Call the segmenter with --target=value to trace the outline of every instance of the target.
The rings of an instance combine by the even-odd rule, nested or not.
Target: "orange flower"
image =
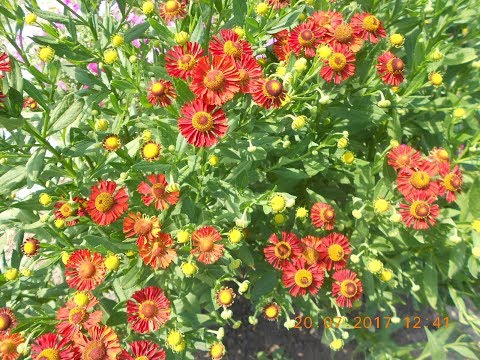
[[[142,200],[144,204],[148,206],[154,203],[157,210],[163,210],[167,209],[171,205],[173,205],[177,203],[179,199],[179,191],[170,192],[166,190],[168,184],[165,178],[165,175],[161,174],[156,175],[152,174],[147,177],[147,178],[151,185],[145,182],[143,182],[138,186],[137,190],[142,196]]]
[[[121,346],[117,335],[113,330],[113,329],[107,326],[93,326],[88,331],[88,337],[82,334],[76,339],[76,344],[78,347],[81,355],[80,355],[79,359],[86,360],[115,360],[121,352]]]
[[[53,359],[70,360],[74,360],[78,359],[79,353],[78,355],[77,350],[70,342],[70,338],[62,338],[57,334],[51,333],[47,333],[37,338],[32,344],[32,359],[37,360],[49,360]]]
[[[302,296],[307,294],[307,292],[314,295],[318,292],[322,285],[324,280],[324,269],[320,266],[318,264],[308,265],[303,258],[295,258],[292,263],[287,263],[283,271],[282,280],[286,288],[289,288],[290,292],[293,296]]]
[[[146,333],[157,330],[169,320],[170,316],[170,302],[161,288],[153,286],[148,287],[137,291],[132,295],[132,299],[127,301],[127,320],[133,330],[140,333]]]
[[[186,0],[168,0],[160,4],[159,9],[159,14],[166,22],[170,22],[185,17],[187,13],[186,10]]]
[[[158,233],[153,239],[149,240],[144,240],[139,243],[139,254],[145,264],[150,266],[151,268],[155,270],[159,268],[166,269],[172,262],[177,256],[176,251],[173,247],[174,242],[170,234],[164,233]]]
[[[75,250],[67,261],[65,273],[67,283],[71,287],[81,291],[95,289],[104,279],[106,270],[104,264],[104,260],[101,254],[97,252],[92,254],[89,249]]]
[[[162,80],[158,80],[151,83],[151,85],[146,89],[149,91],[148,96],[148,101],[154,106],[166,107],[172,104],[172,99],[176,98],[176,93],[173,85],[170,81]]]
[[[299,240],[295,234],[283,231],[282,234],[282,240],[279,239],[276,234],[272,234],[269,239],[269,245],[264,248],[264,253],[265,257],[270,264],[274,267],[278,269],[282,269],[285,267],[289,260],[301,256],[302,252],[302,247]]]
[[[66,306],[59,308],[55,319],[60,320],[56,326],[57,332],[64,338],[74,339],[82,330],[87,330],[93,326],[98,325],[102,320],[102,311],[93,311],[94,306],[98,304],[98,300],[90,294],[88,294],[89,300],[86,306],[77,306],[73,300],[67,301]]]
[[[198,261],[207,264],[211,264],[215,262],[222,257],[223,253],[223,249],[224,245],[215,243],[222,240],[220,233],[212,226],[204,226],[193,233],[191,237],[195,248],[191,250],[192,254],[198,255]]]
[[[204,53],[202,48],[200,44],[193,42],[189,42],[184,46],[175,46],[165,54],[165,67],[169,75],[173,77],[181,78],[185,80],[192,76],[193,69],[194,69],[198,61],[203,57]]]
[[[336,303],[342,307],[352,307],[353,302],[357,300],[361,297],[363,290],[362,282],[357,278],[357,274],[352,271],[347,269],[343,269],[338,271],[333,274],[332,279],[334,280],[332,284],[332,296],[336,298]]]
[[[155,216],[151,217],[144,214],[143,215],[139,212],[135,213],[129,213],[124,219],[123,227],[123,231],[126,237],[132,237],[137,236],[138,238],[137,244],[142,242],[145,240],[151,240],[157,235],[160,230],[161,225],[158,220]]]
[[[18,323],[14,314],[11,310],[11,309],[7,307],[2,307],[4,308],[0,308],[0,335],[5,335],[9,333],[15,328]]]
[[[276,108],[280,107],[285,100],[287,95],[282,83],[279,80],[262,78],[257,80],[252,84],[251,88],[251,92],[253,100],[259,105],[267,109],[272,108],[272,107]]]
[[[93,221],[101,226],[108,225],[117,220],[128,208],[128,195],[125,189],[121,188],[115,193],[117,185],[114,181],[100,181],[97,186],[91,186],[91,192],[87,206],[87,210]]]
[[[322,239],[322,245],[320,253],[320,257],[325,264],[326,269],[330,271],[333,267],[336,271],[337,270],[344,268],[351,252],[350,244],[348,238],[342,234],[336,233],[332,233]]]
[[[18,359],[20,355],[17,351],[17,346],[26,341],[20,333],[14,333],[8,335],[6,334],[0,335],[0,360],[14,360]]]
[[[311,210],[310,215],[311,219],[313,223],[317,228],[321,228],[325,227],[326,230],[333,230],[336,221],[336,217],[334,209],[331,205],[324,203],[319,202],[314,204]]]

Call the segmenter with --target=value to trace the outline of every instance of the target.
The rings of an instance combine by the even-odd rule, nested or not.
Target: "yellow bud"
[[[104,263],[106,268],[109,270],[113,271],[118,270],[118,269],[120,265],[120,260],[118,256],[114,254],[113,254],[106,256]]]
[[[387,200],[380,198],[374,202],[374,208],[377,213],[383,213],[389,210],[390,204]]]
[[[71,254],[67,252],[63,252],[61,257],[62,263],[66,265],[68,262],[70,258]]]
[[[274,220],[275,224],[280,225],[284,224],[286,222],[287,218],[284,214],[279,213],[274,215]]]
[[[57,219],[54,221],[54,225],[58,228],[63,228],[64,226],[64,220],[62,219]]]
[[[301,130],[305,125],[307,120],[306,116],[300,115],[302,116],[298,116],[292,121],[292,125],[291,126],[293,130]]]
[[[155,5],[153,1],[144,1],[142,5],[142,11],[145,15],[149,14],[153,12],[155,8]]]
[[[177,233],[176,237],[178,242],[181,243],[185,243],[189,241],[190,239],[191,234],[187,231],[185,230],[181,230]]]
[[[344,163],[349,165],[353,163],[355,160],[355,155],[350,151],[346,151],[342,156],[341,158]]]
[[[367,264],[367,267],[368,271],[375,274],[380,272],[383,268],[383,264],[380,260],[376,259],[372,259],[374,260],[370,260]]]
[[[316,51],[316,55],[321,59],[326,59],[330,58],[333,53],[333,49],[328,45],[322,45],[318,47]]]
[[[177,353],[183,352],[186,348],[186,343],[187,342],[183,341],[181,343],[173,347],[172,350]]]
[[[212,358],[213,359],[218,359],[222,358],[225,353],[225,348],[223,344],[221,343],[216,343],[212,345],[210,349],[210,355]]]
[[[109,124],[108,120],[102,118],[95,120],[95,130],[100,132],[108,130]]]
[[[168,193],[171,193],[180,191],[180,185],[177,183],[172,183],[168,185],[167,186],[165,189]]]
[[[44,206],[47,206],[51,204],[52,200],[49,194],[43,193],[41,195],[40,193],[39,200],[40,204]]]
[[[434,72],[432,72],[429,76],[430,83],[435,86],[437,87],[441,85],[442,85],[443,81],[443,77],[440,73]]]
[[[234,31],[240,38],[244,38],[245,34],[245,33],[244,29],[238,26],[237,25],[234,29]]]
[[[256,8],[256,13],[261,16],[262,16],[266,15],[269,11],[270,7],[269,7],[268,3],[264,2],[262,2],[258,4]]]
[[[55,55],[55,51],[49,46],[44,46],[46,47],[41,47],[38,53],[40,60],[46,63],[51,62],[53,59]]]
[[[115,47],[119,47],[123,45],[124,43],[124,37],[122,35],[118,34],[112,37],[112,45]]]
[[[271,198],[270,203],[273,212],[276,213],[280,212],[284,210],[286,206],[286,197],[281,194],[276,194]]]
[[[464,117],[466,113],[465,109],[463,108],[456,108],[455,110],[454,108],[453,115],[455,118],[459,118],[459,119]]]
[[[153,136],[152,132],[148,130],[144,130],[142,133],[142,140],[145,142],[147,142],[152,139],[152,135]]]
[[[190,277],[194,275],[198,270],[198,268],[194,263],[190,263],[186,262],[188,263],[184,263],[181,265],[181,269],[184,275],[188,277]]]
[[[89,302],[89,298],[86,292],[78,292],[74,294],[73,300],[74,302],[77,306],[82,307],[86,306]]]
[[[127,251],[125,255],[128,257],[132,257],[136,255],[136,252],[132,250],[128,250],[130,251]]]
[[[37,15],[33,13],[32,13],[25,15],[25,23],[29,25],[30,25],[36,22],[37,20]]]
[[[395,147],[399,146],[399,142],[397,140],[393,139],[391,140],[390,141],[390,145],[391,147]]]
[[[178,45],[182,46],[186,44],[190,39],[190,35],[186,32],[182,31],[175,35],[175,41]]]
[[[389,282],[393,277],[393,271],[389,269],[385,268],[381,271],[381,280],[385,282]]]
[[[296,217],[302,219],[306,218],[308,215],[308,211],[305,207],[301,207],[296,210]]]
[[[171,348],[172,348],[180,344],[183,340],[183,333],[177,330],[172,330],[168,333],[167,338],[167,345]]]
[[[342,339],[334,339],[330,344],[330,348],[334,351],[338,351],[343,348],[344,344],[344,343]]]
[[[107,49],[104,53],[104,62],[107,64],[112,64],[118,60],[118,54],[116,50],[112,49]]]
[[[33,275],[33,271],[30,269],[26,268],[22,268],[20,272],[22,276],[27,277],[29,277]]]
[[[301,13],[298,18],[299,18],[300,21],[304,21],[306,19],[306,15],[303,13]]]
[[[473,221],[471,225],[474,230],[478,232],[480,232],[480,219],[477,219]]]
[[[389,40],[392,45],[396,47],[400,47],[403,46],[405,39],[403,35],[396,33],[390,36]]]
[[[276,69],[276,73],[281,76],[285,76],[287,72],[287,68],[284,66],[278,66]]]
[[[297,72],[301,73],[304,72],[307,68],[307,60],[304,58],[300,58],[296,60],[294,64],[294,68]]]
[[[243,232],[236,228],[234,228],[229,232],[228,237],[229,241],[235,244],[240,242],[243,238]]]
[[[443,53],[441,53],[437,48],[431,55],[431,60],[436,61],[442,60],[444,56]]]
[[[338,140],[337,145],[338,148],[343,149],[347,147],[349,143],[348,139],[346,138],[342,138]]]
[[[6,280],[11,281],[15,280],[19,277],[19,273],[18,269],[14,268],[10,268],[5,272],[5,276]]]
[[[211,155],[210,156],[208,160],[209,164],[214,167],[218,166],[219,162],[219,160],[218,156],[217,156],[213,154]]]

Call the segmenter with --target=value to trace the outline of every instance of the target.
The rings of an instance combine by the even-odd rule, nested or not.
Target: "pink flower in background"
[[[88,70],[89,70],[96,75],[98,75],[99,71],[98,73],[99,68],[98,70],[98,64],[96,63],[89,63],[87,66]]]

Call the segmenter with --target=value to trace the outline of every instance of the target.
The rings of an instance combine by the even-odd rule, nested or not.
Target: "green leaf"
[[[439,360],[446,360],[446,353],[443,348],[443,344],[440,344],[437,340],[435,336],[430,332],[428,328],[425,327],[425,331],[428,339],[428,343],[423,353],[428,352],[426,353],[430,354],[432,359]]]
[[[448,345],[448,350],[452,350],[469,359],[479,359],[475,353],[469,348],[467,344],[454,343]]]
[[[43,94],[38,90],[36,86],[34,86],[31,82],[24,78],[23,83],[23,87],[26,93],[38,103],[39,105],[48,110],[48,105],[44,99]]]
[[[425,295],[430,305],[434,308],[436,307],[438,298],[438,274],[434,263],[433,262],[433,258],[434,257],[430,256],[428,261],[426,262],[424,272],[424,283],[423,281]]]
[[[70,21],[70,17],[59,13],[55,13],[36,9],[33,12],[39,17],[52,23],[55,22],[59,23],[66,24]]]
[[[3,174],[0,178],[0,195],[5,195],[10,193],[14,190],[17,185],[25,179],[26,175],[26,168],[23,166],[16,166]]]
[[[252,301],[258,300],[261,296],[265,295],[270,292],[274,289],[277,283],[277,279],[276,272],[272,271],[268,271],[267,269],[262,269],[261,276],[254,284],[251,291],[251,297]]]
[[[52,120],[51,131],[55,132],[64,128],[72,124],[79,116],[82,112],[84,108],[85,102],[83,99],[78,99],[73,101],[73,102],[69,107],[65,109],[65,105],[72,100],[67,101],[64,103],[59,104],[60,110],[56,112],[54,117],[52,111]],[[61,110],[65,110],[62,114]]]
[[[39,173],[43,169],[44,165],[45,153],[45,149],[40,148],[31,156],[26,165],[27,177],[27,181],[29,185],[33,185],[37,181]]]
[[[159,22],[152,18],[151,17],[148,21],[149,23],[155,31],[159,36],[160,40],[161,40],[168,43],[168,44],[172,44],[174,43],[173,39],[173,35],[167,27]]]
[[[150,25],[148,22],[144,22],[134,26],[126,31],[124,35],[124,39],[126,43],[128,43],[136,39],[141,38],[144,33],[149,29]]]
[[[464,48],[460,49],[453,49],[450,53],[446,55],[443,62],[447,65],[457,65],[466,63],[475,60],[477,57],[476,52],[474,48]]]
[[[0,114],[0,128],[4,128],[10,131],[14,130],[18,128],[22,127],[25,122],[24,118],[20,117],[17,118],[9,117]]]
[[[472,215],[477,218],[480,217],[480,200],[479,202],[480,196],[480,179],[478,176],[473,183],[468,194],[468,206]]]
[[[237,25],[243,26],[245,22],[247,11],[247,2],[245,1],[233,1],[233,12],[234,20]]]

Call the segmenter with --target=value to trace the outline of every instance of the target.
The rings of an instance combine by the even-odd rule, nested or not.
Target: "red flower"
[[[344,307],[352,307],[352,303],[360,298],[362,294],[363,290],[362,282],[357,278],[357,274],[352,271],[347,269],[343,269],[335,272],[332,277],[333,280],[332,285],[332,296],[336,297],[336,301],[339,306]]]
[[[18,323],[14,314],[11,310],[11,309],[7,307],[2,307],[4,308],[0,308],[0,335],[5,335],[9,333],[16,327]]]
[[[340,12],[332,11],[317,11],[310,16],[309,21],[313,22],[320,27],[330,31],[343,23],[343,16]]]
[[[113,329],[107,326],[94,326],[88,329],[88,337],[80,333],[76,340],[76,343],[79,348],[81,356],[75,359],[90,360],[115,360],[121,352],[121,346],[117,335],[113,330]]]
[[[170,205],[174,205],[178,202],[179,198],[179,191],[167,191],[168,184],[165,178],[165,174],[159,174],[155,175],[153,174],[146,177],[151,185],[145,182],[140,183],[137,190],[142,196],[142,200],[144,204],[148,206],[154,203],[157,210],[163,210],[167,209]]]
[[[350,77],[354,75],[355,71],[355,58],[354,54],[350,51],[346,47],[335,44],[333,47],[333,53],[330,58],[325,60],[325,64],[321,70],[320,74],[326,81],[330,82],[334,81],[335,84],[338,84]]]
[[[18,359],[20,355],[17,351],[17,346],[25,342],[24,337],[19,333],[15,333],[11,334],[0,334],[0,356],[1,360],[14,360]]]
[[[166,360],[166,354],[164,350],[157,344],[151,341],[147,340],[142,340],[138,341],[134,341],[129,344],[133,356],[129,354],[125,349],[119,357],[119,360]]]
[[[415,197],[410,197],[406,198],[407,202],[406,204],[402,203],[399,204],[400,208],[400,212],[402,219],[406,226],[411,227],[417,230],[424,230],[434,225],[439,214],[439,206],[433,202],[437,199],[433,197],[428,197],[424,194],[420,194]]]
[[[159,9],[159,14],[167,23],[184,17],[187,15],[186,8],[186,4],[187,4],[186,0],[169,0],[160,4]]]
[[[205,54],[200,44],[193,42],[189,42],[184,46],[175,46],[166,53],[165,58],[165,66],[168,73],[171,77],[181,78],[185,80],[192,76],[193,69],[194,69],[197,63],[202,57]]]
[[[0,54],[0,71],[3,72],[11,72],[10,59],[7,53],[4,52]],[[0,74],[0,79],[4,77],[3,74]]]
[[[170,81],[162,80],[157,80],[152,83],[147,89],[149,91],[148,96],[148,101],[154,106],[166,107],[172,104],[172,99],[176,98],[176,93],[173,85]]]
[[[257,80],[252,84],[251,91],[253,99],[257,104],[267,109],[272,107],[276,108],[280,107],[285,100],[287,96],[286,92],[281,82],[277,80],[273,79],[267,79],[263,78]]]
[[[461,188],[463,180],[463,176],[457,164],[450,172],[450,163],[441,163],[439,166],[439,172],[442,178],[440,182],[439,194],[446,197],[447,202],[451,202],[455,201],[458,193],[461,193]]]
[[[437,166],[433,163],[425,160],[421,160],[415,164],[413,168],[409,168],[405,167],[399,171],[397,179],[397,189],[405,196],[411,196],[416,197],[417,195],[424,194],[428,197],[436,197],[439,192],[439,184],[432,179],[437,175],[438,171]]]
[[[322,239],[314,236],[309,235],[301,239],[302,249],[303,247],[302,256],[308,265],[311,265],[316,263],[324,267],[326,266],[320,258],[320,253],[322,245]]]
[[[239,62],[237,60],[237,68],[239,72],[240,79],[241,91],[246,94],[251,92],[251,87],[254,81],[261,78],[263,74],[262,73],[262,69],[257,62],[253,57],[244,55]]]
[[[350,244],[348,238],[342,234],[336,233],[332,233],[322,239],[322,247],[320,253],[320,258],[325,264],[326,269],[330,271],[333,267],[336,271],[337,270],[344,268],[351,252]]]
[[[283,30],[278,33],[274,35],[275,42],[274,42],[273,46],[273,50],[277,57],[280,61],[286,61],[293,52],[289,45],[289,40],[290,34],[287,30]]]
[[[352,17],[351,21],[351,25],[354,30],[354,35],[359,38],[375,43],[379,42],[379,37],[386,38],[386,32],[382,25],[382,22],[375,16],[366,12],[361,14],[356,14]]]
[[[227,120],[223,110],[213,105],[208,105],[198,99],[186,104],[181,108],[182,115],[178,120],[178,126],[181,133],[189,143],[197,147],[209,147],[215,145],[226,133],[228,129]]]
[[[173,241],[172,237],[168,234],[164,233],[160,233],[150,241],[145,239],[139,242],[139,254],[145,264],[150,266],[155,270],[159,268],[166,269],[176,257],[176,251],[173,247]]]
[[[301,55],[302,51],[306,58],[311,58],[315,57],[315,52],[317,47],[322,41],[322,36],[323,34],[321,28],[313,22],[308,22],[306,23],[302,23],[295,27],[291,32],[289,38],[289,46],[294,52],[297,56]]]
[[[303,296],[308,292],[314,296],[322,286],[324,279],[324,268],[317,264],[309,265],[306,262],[303,258],[295,258],[292,263],[287,262],[283,270],[282,280],[285,286],[290,289],[290,293],[294,296]]]
[[[117,220],[128,208],[128,195],[125,189],[121,188],[115,193],[117,185],[114,181],[100,181],[97,186],[92,186],[87,208],[89,214],[94,222],[100,225],[108,225]]]
[[[128,300],[127,305],[127,320],[133,330],[140,333],[146,333],[157,330],[169,320],[170,316],[170,302],[165,295],[162,289],[154,286],[150,286],[135,292],[132,296],[132,300]]]
[[[274,267],[278,269],[284,269],[289,260],[302,256],[302,246],[299,240],[295,234],[283,231],[282,234],[282,238],[280,241],[276,234],[272,234],[269,239],[269,245],[264,248],[264,252],[266,260]]]
[[[378,57],[377,64],[377,70],[383,81],[387,84],[394,86],[398,86],[403,82],[404,78],[403,72],[405,67],[404,63],[401,59],[396,57],[393,53],[387,51]]]
[[[87,200],[79,197],[74,197],[73,200],[68,202],[64,201],[57,201],[54,206],[55,209],[54,214],[56,219],[60,219],[65,220],[65,226],[76,226],[79,222],[79,217],[85,216],[85,207]]]
[[[77,348],[73,346],[70,342],[70,338],[60,338],[59,334],[50,333],[39,336],[32,344],[31,349],[31,355],[33,360],[48,360],[52,359],[71,360],[75,360],[79,358],[79,354],[77,352]]]
[[[67,301],[66,306],[59,309],[55,318],[60,321],[56,326],[57,332],[64,338],[75,339],[82,330],[87,330],[92,327],[99,324],[102,320],[102,311],[92,311],[95,305],[98,304],[98,300],[89,293],[89,303],[85,306],[77,306],[74,301]]]
[[[325,227],[326,230],[332,230],[336,221],[336,217],[334,208],[330,205],[325,203],[318,202],[313,205],[310,213],[310,217],[313,223],[317,228],[321,228]]]
[[[268,5],[272,6],[275,10],[287,7],[289,4],[290,6],[290,0],[267,0]]]
[[[105,276],[106,268],[105,270],[104,260],[101,254],[97,252],[92,254],[89,249],[83,249],[74,251],[67,262],[65,272],[66,280],[69,286],[80,291],[95,289],[103,280]]]
[[[151,240],[159,233],[161,225],[158,220],[155,216],[151,217],[144,214],[143,215],[139,212],[135,213],[129,213],[128,216],[124,218],[123,231],[126,237],[132,237],[137,236],[138,238],[137,244],[145,239],[147,240]]]
[[[400,145],[391,149],[388,154],[388,164],[395,168],[397,170],[408,167],[413,167],[419,162],[421,158],[421,154],[416,150],[405,144]]]
[[[236,67],[233,58],[217,56],[210,61],[207,57],[200,59],[193,72],[193,80],[189,87],[195,95],[205,103],[213,105],[221,105],[233,98],[236,93],[240,91],[240,78]]]
[[[213,36],[209,46],[210,53],[214,56],[232,56],[237,60],[241,59],[242,55],[247,55],[253,58],[253,51],[250,44],[246,41],[241,39],[233,30],[227,29],[222,29],[220,32],[220,36]]]
[[[199,261],[205,264],[211,264],[217,261],[222,257],[223,253],[223,249],[224,245],[215,243],[222,240],[221,235],[214,227],[210,226],[205,226],[193,232],[191,237],[193,242],[194,249],[191,250],[191,254],[196,254]]]
[[[342,48],[347,48],[351,51],[355,53],[359,51],[363,44],[363,40],[355,35],[354,30],[350,24],[346,23],[342,23],[331,27],[326,29],[328,30],[325,33],[325,41],[333,46],[338,45]]]

